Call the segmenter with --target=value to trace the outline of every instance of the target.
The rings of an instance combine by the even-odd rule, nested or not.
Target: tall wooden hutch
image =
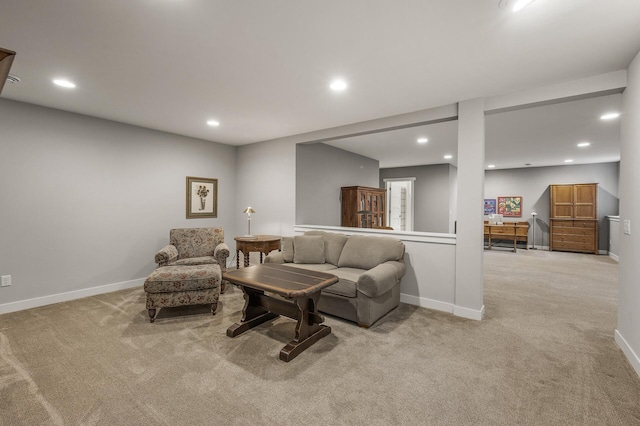
[[[598,254],[598,224],[597,203],[598,183],[591,184],[550,185],[550,250],[555,250],[590,253]]]
[[[384,189],[359,186],[341,187],[341,201],[342,203],[341,226],[347,227],[370,228],[381,228],[386,226],[385,208],[386,200],[386,190]]]

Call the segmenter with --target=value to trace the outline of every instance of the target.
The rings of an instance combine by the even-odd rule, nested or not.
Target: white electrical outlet
[[[11,275],[6,275],[1,277],[1,282],[0,286],[3,287],[11,286]]]
[[[630,220],[624,220],[623,223],[623,230],[624,234],[631,235],[631,225]]]

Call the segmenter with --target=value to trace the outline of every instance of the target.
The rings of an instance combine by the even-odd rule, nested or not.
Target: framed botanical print
[[[217,213],[218,179],[194,177],[186,177],[186,219],[197,218],[217,218]]]
[[[505,217],[522,217],[522,196],[505,196],[503,197],[498,197],[497,200],[498,204],[497,209],[497,213],[501,214]]]

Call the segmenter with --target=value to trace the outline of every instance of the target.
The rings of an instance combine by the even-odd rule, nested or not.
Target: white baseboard
[[[2,304],[0,304],[0,314],[14,312],[43,306],[82,298],[140,286],[144,284],[145,278],[142,278],[133,280],[83,289],[40,297]]]
[[[401,293],[400,298],[401,302],[431,309],[445,312],[450,313],[454,313],[454,305],[450,303],[435,300]]]
[[[613,253],[609,252],[608,255],[609,257],[618,262],[619,262],[619,256]]]
[[[454,315],[470,319],[477,320],[482,320],[484,315],[485,306],[483,305],[481,309],[479,310],[462,307],[458,306],[454,306]]]
[[[615,340],[618,345],[622,350],[631,365],[640,377],[640,358],[631,347],[621,333],[616,328],[615,333]]]
[[[484,304],[480,311],[458,306],[453,304],[432,299],[421,297],[405,294],[400,294],[400,300],[401,302],[422,307],[454,314],[454,315],[470,319],[479,320],[483,319],[484,309]]]

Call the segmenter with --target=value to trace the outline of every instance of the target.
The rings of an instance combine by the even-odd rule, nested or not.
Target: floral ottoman
[[[146,307],[148,311],[150,322],[154,322],[157,308],[204,304],[211,304],[211,311],[214,316],[220,293],[220,287],[222,275],[219,265],[215,264],[203,264],[201,265],[188,265],[166,266],[157,268],[149,275],[144,284],[144,290],[146,294]]]

